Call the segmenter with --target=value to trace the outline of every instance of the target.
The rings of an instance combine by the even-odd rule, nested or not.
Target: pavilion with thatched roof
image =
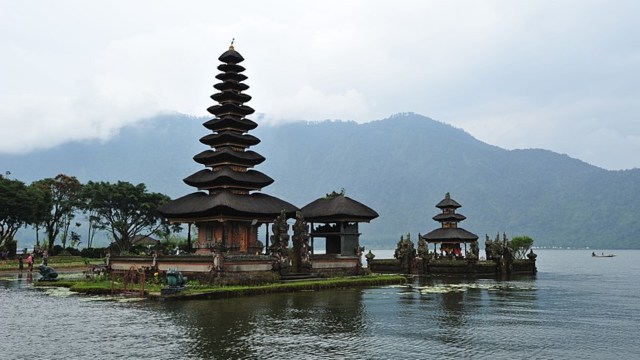
[[[328,254],[346,256],[356,256],[360,247],[359,238],[360,235],[358,225],[361,222],[369,222],[373,219],[379,216],[377,212],[365,205],[344,195],[344,190],[340,193],[334,192],[316,200],[303,207],[301,211],[306,221],[311,222],[311,230],[310,234],[311,246],[313,250],[314,238],[324,238],[326,246],[325,253]]]

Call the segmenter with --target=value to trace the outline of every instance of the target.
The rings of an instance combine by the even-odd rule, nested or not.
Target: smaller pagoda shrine
[[[366,257],[369,270],[373,272],[400,273],[408,273],[424,275],[439,275],[488,276],[518,274],[536,274],[536,254],[527,255],[527,259],[514,259],[505,236],[505,241],[496,241],[490,251],[493,255],[483,259],[479,257],[478,236],[460,227],[459,222],[466,220],[465,216],[456,212],[462,206],[451,198],[450,194],[446,193],[445,198],[436,205],[442,212],[436,215],[432,219],[440,223],[441,227],[431,231],[424,235],[419,234],[417,252],[409,235],[400,238],[393,259],[375,259],[375,254],[369,252]],[[428,250],[433,243],[433,251]]]
[[[446,193],[445,198],[435,206],[443,211],[431,218],[440,223],[441,227],[418,237],[422,240],[434,245],[434,253],[439,256],[453,258],[463,258],[467,252],[467,244],[470,244],[473,249],[477,249],[477,244],[478,236],[458,226],[458,223],[466,219],[464,215],[456,213],[456,210],[462,206],[459,203],[452,199],[449,193]],[[460,245],[464,245],[464,255]]]

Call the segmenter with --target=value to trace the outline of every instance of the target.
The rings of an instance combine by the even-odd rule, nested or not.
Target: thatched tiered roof
[[[462,228],[458,227],[458,222],[465,220],[466,216],[456,213],[456,209],[461,208],[460,204],[451,198],[449,193],[446,193],[445,198],[438,203],[436,207],[442,210],[442,213],[435,215],[433,219],[441,223],[441,227],[421,236],[421,238],[431,243],[440,242],[448,242],[452,243],[467,242],[472,242],[477,241],[478,236]]]
[[[316,200],[303,207],[301,210],[305,220],[313,222],[329,222],[342,221],[367,222],[379,216],[377,212],[365,205],[344,195],[339,194],[332,196],[331,195]]]
[[[252,97],[242,92],[250,87],[242,82],[248,78],[242,72],[246,69],[238,64],[245,59],[232,47],[218,58],[223,63],[217,67],[222,72],[215,77],[223,82],[213,85],[219,91],[210,97],[218,103],[207,109],[215,117],[202,125],[213,132],[202,137],[200,142],[211,147],[194,156],[194,160],[207,167],[183,179],[185,183],[200,190],[172,201],[160,207],[159,211],[172,221],[180,222],[208,220],[243,219],[266,221],[271,221],[283,210],[292,216],[298,208],[288,202],[266,194],[259,193],[261,189],[273,183],[273,179],[257,170],[250,169],[266,160],[263,156],[248,148],[261,142],[258,138],[247,133],[258,125],[245,117],[255,111],[245,104]]]

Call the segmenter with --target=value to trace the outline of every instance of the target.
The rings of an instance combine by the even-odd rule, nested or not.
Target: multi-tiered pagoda
[[[456,210],[462,206],[450,197],[450,193],[446,193],[445,198],[435,206],[443,211],[432,218],[434,220],[440,222],[441,227],[421,236],[420,237],[428,243],[434,244],[434,252],[449,256],[462,257],[461,243],[465,245],[465,254],[466,252],[466,243],[477,243],[478,236],[462,228],[458,227],[458,223],[466,219],[464,215],[456,213]],[[436,249],[439,243],[441,249]]]
[[[257,123],[245,117],[255,112],[252,108],[245,105],[252,97],[242,92],[250,87],[242,82],[248,78],[241,73],[246,69],[239,64],[245,59],[232,46],[218,58],[223,63],[217,67],[222,72],[215,77],[222,82],[213,85],[218,92],[210,97],[218,103],[206,109],[216,117],[202,124],[212,132],[201,138],[200,142],[211,147],[193,157],[195,161],[205,166],[205,168],[185,178],[185,183],[198,189],[198,191],[174,200],[159,208],[160,212],[173,223],[182,223],[195,224],[198,230],[198,238],[196,244],[199,253],[206,253],[216,246],[220,246],[233,253],[245,253],[254,254],[260,251],[263,245],[257,238],[258,226],[270,223],[284,210],[288,216],[293,216],[298,209],[294,205],[259,191],[274,182],[272,178],[252,168],[266,160],[262,155],[248,149],[261,141],[257,138],[247,133],[257,127]]]

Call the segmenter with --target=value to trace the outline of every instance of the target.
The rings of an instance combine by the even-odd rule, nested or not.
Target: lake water
[[[591,258],[591,250],[539,250],[538,275],[503,280],[497,279],[424,278],[416,280],[413,287],[387,287],[278,294],[221,300],[166,302],[142,301],[135,302],[103,301],[105,299],[69,294],[62,290],[35,290],[26,275],[6,277],[0,281],[0,359],[282,359],[463,359],[640,359],[640,251],[618,251],[615,258]]]

